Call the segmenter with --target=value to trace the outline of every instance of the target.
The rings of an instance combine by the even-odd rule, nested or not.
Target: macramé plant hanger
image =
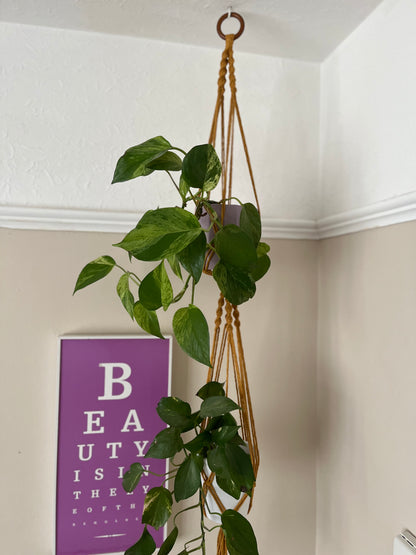
[[[170,460],[173,466],[166,475],[160,476],[161,484],[146,493],[142,515],[143,532],[141,538],[125,553],[151,555],[156,549],[156,543],[147,526],[159,530],[172,518],[173,528],[160,547],[160,555],[170,553],[178,537],[177,517],[186,511],[199,509],[201,517],[198,535],[184,544],[183,554],[199,551],[206,555],[205,532],[218,528],[217,554],[258,555],[257,541],[251,526],[245,515],[251,508],[254,485],[259,465],[259,454],[242,339],[238,306],[255,296],[257,282],[269,269],[268,245],[261,242],[261,224],[257,194],[237,100],[233,45],[244,29],[243,17],[231,11],[219,19],[217,29],[225,44],[219,72],[217,100],[208,144],[198,145],[187,152],[173,145],[163,137],[157,136],[127,149],[117,162],[113,184],[150,175],[154,171],[167,172],[181,198],[182,206],[169,206],[146,211],[137,224],[116,246],[128,252],[130,261],[155,262],[155,267],[141,279],[135,272],[120,265],[109,255],[100,256],[85,266],[79,274],[74,292],[101,280],[114,269],[122,272],[116,290],[121,302],[131,318],[146,332],[163,339],[157,311],[173,311],[172,330],[178,344],[191,358],[208,367],[207,383],[196,393],[202,401],[200,410],[193,413],[190,404],[176,397],[163,397],[155,409],[166,425],[155,437],[144,457]],[[232,187],[235,126],[240,135],[257,208],[251,202],[234,204]],[[203,313],[195,304],[194,293],[203,271],[213,276],[220,293],[211,350],[208,324]],[[136,460],[123,477],[123,487],[127,493],[132,493],[147,470]],[[221,25],[228,16],[240,21],[239,33],[223,35]],[[180,504],[199,492],[199,502],[172,513],[173,500]],[[221,199],[215,203],[209,196],[221,181]],[[187,294],[191,303],[178,309],[173,308]],[[225,116],[225,94],[227,81],[229,85],[229,110]],[[204,526],[205,516],[219,524],[210,529]],[[219,134],[221,162],[213,147]],[[170,172],[181,172],[178,185]],[[186,208],[189,201],[195,204],[195,214]],[[236,421],[231,411],[239,411]],[[196,434],[190,442],[188,432]],[[180,453],[181,461],[172,461]],[[165,263],[172,269],[168,275]],[[228,395],[236,396],[237,404]]]
[[[260,213],[259,203],[240,113],[238,105],[233,50],[234,41],[242,35],[245,25],[242,16],[231,11],[218,19],[217,30],[220,37],[226,41],[221,60],[218,82],[218,92],[209,140],[210,144],[215,147],[217,135],[220,134],[221,148],[222,176],[221,221],[224,222],[233,195],[232,190],[234,139],[235,122],[237,121],[256,203]],[[211,367],[208,372],[207,381],[225,382],[226,395],[230,387],[235,387],[237,401],[241,408],[240,413],[241,436],[246,443],[252,462],[255,477],[257,477],[259,465],[259,452],[250,393],[241,332],[239,310],[220,294],[217,307],[211,357]],[[221,512],[227,508],[222,502],[213,483],[215,475],[208,470],[203,472],[205,494],[212,496]],[[238,33],[224,35],[221,28],[223,22],[229,17],[235,18],[241,23]],[[248,513],[253,499],[244,493],[232,508],[239,511],[243,506]],[[221,529],[217,541],[217,555],[228,555],[224,534]],[[227,121],[225,114],[225,93],[228,73],[228,79],[230,100]],[[212,255],[208,254],[205,261],[204,272],[212,275],[210,267]]]

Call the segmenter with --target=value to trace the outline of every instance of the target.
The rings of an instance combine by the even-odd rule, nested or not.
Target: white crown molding
[[[364,207],[316,220],[292,220],[267,218],[263,220],[263,238],[268,239],[306,239],[313,240],[332,237],[395,224],[416,220],[416,191]],[[134,226],[143,214],[137,213],[87,210],[0,206],[0,227],[14,229],[62,231],[77,231],[126,233]]]
[[[142,214],[138,213],[83,210],[59,209],[24,207],[0,207],[0,227],[17,229],[63,231],[115,232],[126,233],[135,226]],[[267,239],[278,238],[301,239],[317,239],[315,222],[311,220],[283,220],[265,219],[263,223],[263,237]]]
[[[406,222],[416,220],[416,191],[395,197],[367,206],[344,212],[317,220],[317,233],[319,239],[332,237],[361,231],[379,227],[383,227]]]
[[[122,212],[68,209],[60,209],[25,207],[0,207],[0,227],[19,229],[63,231],[115,232],[127,232],[135,226],[142,214]]]
[[[314,220],[302,220],[272,219],[268,218],[266,219],[262,219],[262,236],[266,239],[310,239],[314,240],[318,239],[316,223]]]

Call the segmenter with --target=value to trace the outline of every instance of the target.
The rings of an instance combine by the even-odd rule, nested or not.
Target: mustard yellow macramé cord
[[[247,443],[253,467],[255,477],[257,477],[260,459],[247,373],[240,326],[240,318],[238,308],[230,304],[221,294],[219,298],[217,307],[211,355],[211,363],[212,367],[208,369],[207,381],[224,381],[227,395],[232,382],[236,391],[237,401],[241,408],[239,415],[242,437]],[[250,159],[237,100],[237,92],[233,51],[234,35],[225,35],[225,46],[221,60],[218,82],[218,92],[209,139],[209,143],[215,146],[218,129],[220,123],[222,175],[222,200],[232,197],[233,151],[234,143],[234,126],[236,118],[241,136],[257,208],[260,212],[259,202],[254,180]],[[225,510],[213,486],[214,473],[207,475],[203,472],[204,485],[203,489],[204,493],[210,492],[221,511]],[[227,76],[227,67],[230,89],[230,103],[227,126],[225,126],[224,107],[224,98]],[[217,555],[227,555],[226,540],[221,529],[217,541]],[[234,510],[239,510],[248,497],[245,493],[237,503]],[[209,264],[212,257],[212,252],[205,261],[204,272],[210,275]],[[224,220],[225,203],[223,201],[221,219]],[[252,505],[253,495],[249,502],[249,511]]]

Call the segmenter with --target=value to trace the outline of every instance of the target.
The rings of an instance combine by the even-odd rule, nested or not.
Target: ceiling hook
[[[228,14],[227,19],[230,19],[231,17],[232,10],[232,6],[230,5],[228,8]]]

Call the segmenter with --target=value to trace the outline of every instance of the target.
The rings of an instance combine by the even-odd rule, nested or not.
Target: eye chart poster
[[[161,478],[146,473],[133,493],[127,494],[122,488],[122,477],[133,462],[139,462],[147,469],[158,474],[166,473],[166,461],[143,458],[152,440],[165,426],[157,414],[156,407],[161,397],[170,395],[171,340],[148,337],[63,337],[60,341],[60,375],[56,515],[56,555],[81,555],[122,553],[139,539],[142,532],[141,515],[146,492],[162,484]],[[157,546],[163,542],[164,529],[152,530]]]

